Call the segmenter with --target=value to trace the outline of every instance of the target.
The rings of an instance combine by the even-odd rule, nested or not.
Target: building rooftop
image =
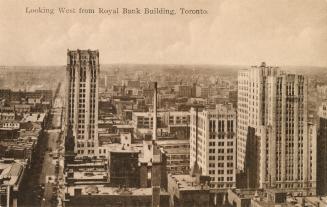
[[[193,177],[187,174],[181,175],[173,175],[169,174],[170,179],[172,179],[177,184],[180,191],[185,191],[198,190],[210,190],[209,186],[197,184],[196,179],[196,177]]]
[[[110,152],[125,152],[134,153],[139,152],[143,149],[143,145],[141,144],[130,144],[129,146],[125,144],[123,145],[119,143],[115,143],[111,144],[106,144],[101,146],[102,150],[104,148],[108,150]]]
[[[168,154],[189,154],[190,152],[190,150],[185,148],[167,148],[169,149],[164,149],[164,151]]]
[[[169,145],[173,145],[186,144],[190,144],[190,141],[187,139],[173,139],[171,140],[158,140],[156,141],[158,145],[162,146]]]
[[[19,185],[20,180],[22,176],[24,169],[24,163],[20,163],[15,161],[14,162],[8,163],[0,162],[0,180],[3,180],[3,184],[6,185],[12,186]]]
[[[119,129],[129,129],[134,128],[132,125],[113,125]]]
[[[82,172],[78,171],[74,171],[72,180],[73,179],[81,180],[85,181],[90,180],[100,180],[107,179],[108,173],[105,171],[84,171]]]
[[[124,195],[129,196],[141,196],[139,195],[148,196],[152,196],[152,188],[125,188],[113,187],[109,187],[102,185],[79,185],[77,186],[71,186],[67,187],[67,191],[71,196],[75,196],[75,189],[80,189],[81,191],[81,195],[93,195],[102,196],[100,195],[107,196],[105,195],[115,196],[119,195],[120,196]]]
[[[22,122],[43,122],[43,121],[45,117],[45,113],[26,113],[28,114],[24,114],[24,116],[21,121]]]

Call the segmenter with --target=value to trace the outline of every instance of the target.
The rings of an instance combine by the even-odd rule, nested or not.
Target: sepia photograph
[[[124,0],[0,0],[0,207],[327,207],[327,0]]]

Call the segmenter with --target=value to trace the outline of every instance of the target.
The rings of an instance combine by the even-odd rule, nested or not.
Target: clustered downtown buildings
[[[280,68],[268,66],[264,63],[238,71],[237,81],[188,69],[186,73],[176,70],[166,71],[158,68],[154,73],[144,69],[122,70],[119,65],[109,70],[100,69],[100,55],[98,50],[67,50],[66,84],[59,83],[55,94],[46,90],[31,92],[0,90],[0,121],[0,205],[15,206],[20,205],[89,206],[139,206],[184,207],[193,206],[202,207],[233,206],[237,207],[296,206],[325,206],[327,202],[324,197],[327,193],[327,103],[323,103],[316,114],[309,113],[310,107],[309,80],[305,75],[289,73]],[[34,179],[37,184],[27,182],[25,178],[39,170],[44,177]],[[26,188],[40,184],[36,189],[30,188],[36,200],[27,197]],[[65,87],[64,97],[60,97],[60,90]],[[60,98],[66,104],[61,109]],[[42,139],[45,134],[52,134],[46,139]],[[55,170],[49,167],[54,162]],[[42,171],[38,164],[43,162]]]
[[[177,119],[170,115],[179,112],[157,110],[158,103],[156,89],[150,87],[147,91],[150,99],[146,102],[154,107],[153,111],[144,112],[132,111],[133,134],[122,147],[133,147],[131,158],[125,158],[120,165],[134,163],[132,169],[139,168],[144,160],[148,160],[148,166],[154,166],[154,160],[159,156],[160,171],[148,171],[148,180],[162,187],[156,193],[164,198],[163,192],[170,194],[174,201],[170,201],[172,206],[182,206],[188,203],[197,206],[215,206],[225,201],[224,197],[231,193],[231,200],[236,189],[249,189],[263,191],[273,189],[280,193],[289,193],[294,196],[310,196],[317,195],[317,173],[324,173],[325,168],[318,168],[317,147],[317,127],[308,121],[308,80],[302,74],[290,74],[276,67],[270,67],[263,63],[259,66],[253,66],[248,69],[240,70],[238,74],[237,99],[237,107],[231,103],[212,104],[198,100],[197,104],[191,104],[189,111],[181,112],[180,124],[188,130],[186,137],[189,141],[189,163],[190,175],[171,170],[167,176],[162,168],[173,169],[167,166],[167,153],[171,151],[146,138],[148,136],[157,138],[157,126],[161,130],[160,136],[166,125],[172,124]],[[68,51],[67,81],[68,85],[68,95],[67,120],[73,127],[73,134],[75,138],[75,149],[76,157],[99,157],[99,151],[109,151],[109,160],[119,166],[119,161],[113,160],[112,153],[116,151],[107,146],[99,145],[97,131],[98,107],[99,55],[98,51],[78,51]],[[178,94],[182,97],[197,97],[197,92],[203,92],[205,88],[198,88],[196,83],[190,86],[181,84],[177,86]],[[196,205],[197,201],[187,201],[186,194],[199,195],[206,192],[209,196]],[[139,159],[135,153],[138,144],[140,151]],[[156,203],[164,206],[169,204],[162,201]],[[139,81],[137,85],[132,81],[133,87],[139,88]],[[116,176],[117,172],[112,169],[109,172]],[[207,186],[199,191],[196,186]],[[158,155],[151,150],[158,148]],[[324,138],[320,137],[320,141],[325,145]],[[155,206],[153,198],[149,205]],[[138,177],[138,173],[128,175]],[[176,192],[183,192],[184,197]],[[142,173],[141,168],[135,171]],[[105,85],[109,81],[106,76]],[[136,143],[136,139],[144,140]],[[180,147],[176,140],[176,148]],[[186,182],[183,188],[182,181]],[[155,197],[153,190],[151,196]],[[124,82],[123,92],[126,87]],[[175,181],[178,185],[174,188]],[[158,174],[160,179],[156,181]],[[120,144],[125,142],[121,140]]]

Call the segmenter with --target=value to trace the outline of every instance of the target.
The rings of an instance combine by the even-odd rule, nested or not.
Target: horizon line
[[[254,64],[249,65],[245,64],[220,64],[200,63],[195,63],[197,64],[188,63],[184,64],[180,63],[100,63],[100,67],[102,65],[154,65],[173,66],[220,66],[239,67],[246,67],[257,66],[261,64],[252,65]],[[0,64],[0,67],[64,67],[68,65],[41,65],[43,64],[38,65],[34,64],[22,65],[6,65]],[[271,65],[267,64],[268,66],[279,67],[310,67],[323,68],[327,68],[327,64],[326,66],[318,65],[291,65],[293,64],[287,65],[288,64],[282,65]]]

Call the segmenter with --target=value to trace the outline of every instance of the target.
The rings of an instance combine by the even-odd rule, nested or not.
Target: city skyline
[[[8,186],[0,195],[9,195],[9,200],[0,200],[2,204],[8,203],[14,206],[81,206],[91,202],[96,206],[117,206],[117,202],[129,206],[180,206],[214,207],[225,205],[232,207],[251,206],[234,203],[239,199],[246,197],[246,202],[257,202],[260,197],[259,207],[266,207],[267,203],[281,204],[293,207],[294,199],[307,203],[312,199],[323,204],[319,198],[326,195],[327,184],[323,177],[326,173],[326,105],[323,99],[327,97],[326,73],[305,75],[284,72],[283,68],[272,67],[263,62],[257,66],[251,66],[236,73],[231,71],[195,70],[185,74],[185,67],[178,70],[157,70],[147,71],[135,66],[107,73],[101,70],[101,50],[69,50],[62,54],[67,57],[67,66],[44,72],[40,77],[33,75],[42,70],[3,70],[1,78],[5,78],[3,86],[10,85],[9,77],[26,82],[30,87],[52,83],[49,90],[21,91],[1,88],[0,93],[0,134],[0,157],[0,166],[5,169],[0,175],[1,187]],[[15,176],[9,182],[1,178],[15,169],[22,173],[17,177],[23,182],[15,182]],[[30,139],[31,133],[39,138]],[[6,158],[16,158],[11,161]]]
[[[123,207],[277,207],[323,207],[327,205],[327,0],[217,0],[180,0],[176,1],[156,0],[130,0],[126,1],[104,0],[91,1],[69,0],[0,0],[0,206],[15,207]]]

